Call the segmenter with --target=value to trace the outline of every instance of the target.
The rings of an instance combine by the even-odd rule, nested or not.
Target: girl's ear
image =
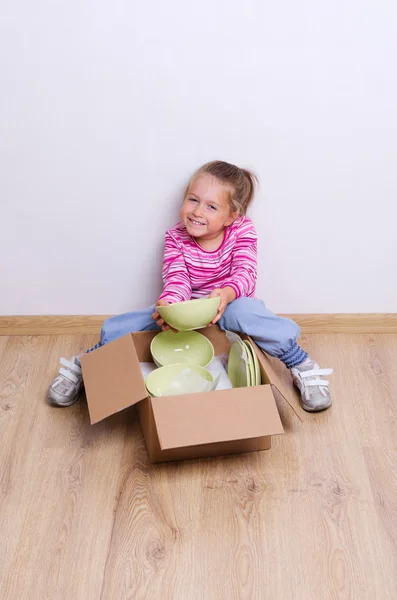
[[[239,215],[238,211],[233,211],[235,212],[231,212],[229,217],[227,220],[226,219],[225,226],[229,226],[237,219]]]

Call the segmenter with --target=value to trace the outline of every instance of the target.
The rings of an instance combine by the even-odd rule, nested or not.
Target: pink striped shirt
[[[184,225],[180,223],[166,232],[164,257],[162,274],[164,285],[162,293],[158,299],[165,299],[171,303],[208,296],[214,289],[229,286],[234,289],[237,298],[241,296],[254,297],[257,277],[257,236],[255,228],[250,218],[243,216],[235,220],[231,226],[225,228],[224,238],[219,248],[214,251],[205,251],[194,238],[189,235]]]

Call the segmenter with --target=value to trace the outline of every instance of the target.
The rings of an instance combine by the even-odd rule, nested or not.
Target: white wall
[[[397,68],[397,4],[392,0],[364,0],[324,2],[286,0],[185,1],[69,0],[3,0],[0,5],[0,314],[114,314],[153,303],[160,289],[160,262],[164,230],[176,221],[179,194],[189,175],[204,162],[217,157],[256,169],[262,181],[252,213],[260,238],[260,276],[258,293],[275,312],[374,312],[397,311]]]

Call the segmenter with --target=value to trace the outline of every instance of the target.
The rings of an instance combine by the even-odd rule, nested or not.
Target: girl
[[[269,311],[261,300],[254,298],[257,275],[257,237],[254,225],[246,213],[253,198],[257,179],[253,173],[222,161],[213,161],[202,166],[193,176],[186,189],[180,215],[180,222],[166,233],[163,269],[163,290],[154,307],[109,318],[104,322],[99,343],[88,352],[132,331],[156,330],[168,328],[157,312],[155,306],[188,300],[194,298],[219,296],[221,299],[218,312],[211,325],[218,323],[221,329],[246,333],[268,354],[281,360],[291,372],[295,385],[299,388],[301,405],[306,411],[318,411],[328,408],[332,402],[327,381],[320,376],[332,374],[332,369],[323,369],[296,343],[300,330],[296,323],[289,319],[277,316]],[[77,400],[82,383],[82,375],[79,357],[75,356],[71,360],[61,359],[62,368],[49,389],[49,399],[56,405],[69,406]]]

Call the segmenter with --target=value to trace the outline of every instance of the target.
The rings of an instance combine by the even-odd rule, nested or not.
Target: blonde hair
[[[205,164],[194,173],[185,191],[185,198],[188,193],[190,187],[195,180],[203,174],[208,174],[214,177],[226,185],[229,189],[229,200],[232,212],[236,212],[240,215],[245,215],[249,206],[253,199],[258,179],[257,175],[253,172],[249,170],[240,168],[233,164],[222,161],[212,161]]]

